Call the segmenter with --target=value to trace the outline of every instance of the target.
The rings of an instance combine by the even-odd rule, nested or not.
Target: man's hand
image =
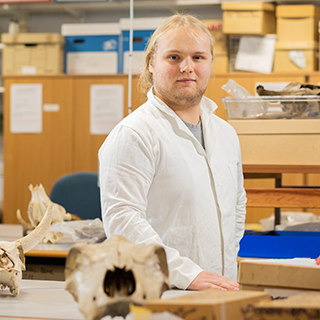
[[[239,289],[239,285],[238,283],[218,274],[210,272],[203,271],[193,280],[187,289],[192,290],[218,289],[223,290],[231,290],[238,291]]]

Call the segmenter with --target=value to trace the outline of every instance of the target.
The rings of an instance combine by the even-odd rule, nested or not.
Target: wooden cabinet
[[[55,181],[59,176],[72,171],[72,164],[74,160],[74,155],[72,151],[73,141],[73,128],[71,124],[73,120],[73,83],[68,78],[62,77],[45,77],[41,78],[35,77],[7,77],[5,81],[4,110],[4,186],[3,223],[16,223],[16,210],[20,209],[24,217],[26,217],[27,205],[31,198],[31,194],[27,187],[31,184],[37,184],[42,183],[48,192]],[[43,104],[59,104],[59,112],[43,112],[43,130],[41,134],[23,134],[10,132],[10,88],[12,84],[35,84],[41,83],[43,86]]]
[[[46,190],[48,195],[54,183],[60,176],[77,171],[98,171],[98,150],[106,137],[106,135],[90,135],[90,85],[95,84],[122,84],[124,89],[124,115],[128,115],[128,80],[126,75],[112,76],[74,76],[62,75],[60,76],[5,76],[4,117],[4,188],[3,223],[17,223],[16,214],[17,209],[21,210],[23,217],[27,220],[27,206],[31,198],[31,194],[27,187],[31,184],[35,185],[42,183]],[[43,133],[25,134],[19,134],[10,132],[10,88],[12,84],[43,84],[43,104],[55,104],[59,106],[59,111],[43,111]],[[144,97],[136,90],[137,84],[137,77],[133,77],[132,107],[133,111],[144,101]]]
[[[32,196],[27,186],[42,183],[49,194],[54,183],[61,175],[76,171],[98,171],[98,150],[106,137],[105,135],[90,135],[90,85],[95,84],[122,84],[124,89],[124,116],[128,115],[128,96],[128,75],[92,76],[86,75],[82,76],[60,75],[58,76],[6,76],[4,82],[5,86],[4,105],[4,190],[3,223],[18,223],[15,210],[20,209],[25,219],[27,218],[27,206]],[[10,132],[10,88],[12,84],[43,84],[43,104],[59,104],[59,112],[43,111],[43,132],[38,134],[19,134]],[[259,82],[288,82],[297,81],[303,83],[309,82],[314,84],[320,82],[320,74],[316,73],[308,74],[258,74],[242,73],[218,74],[214,75],[210,81],[205,95],[215,101],[219,107],[215,113],[223,119],[228,120],[225,107],[221,99],[228,94],[220,87],[231,78],[243,86],[252,94],[254,94],[255,84]],[[320,185],[320,176],[315,174],[283,174],[283,184],[296,185],[304,185],[309,184]],[[132,109],[134,110],[144,102],[146,98],[137,90],[138,77],[134,76],[132,82]],[[258,209],[248,210],[247,222],[254,222],[273,213],[271,209]],[[261,187],[273,187],[275,181],[266,179],[253,181],[245,180],[245,186],[254,188]]]

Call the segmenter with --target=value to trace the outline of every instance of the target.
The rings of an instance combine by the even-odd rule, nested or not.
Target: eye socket
[[[0,249],[0,268],[13,268],[14,266],[14,265],[13,261],[12,261],[4,250]]]

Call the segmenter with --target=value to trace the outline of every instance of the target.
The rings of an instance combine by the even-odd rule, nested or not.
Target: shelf
[[[32,3],[16,3],[0,4],[0,15],[7,15],[14,14],[18,12],[27,13],[34,12],[32,13],[41,12],[50,13],[67,11],[72,10],[87,11],[101,11],[124,10],[128,10],[130,6],[130,1],[112,1],[112,0],[108,2],[107,1],[89,2],[54,2]],[[176,0],[154,1],[140,1],[135,0],[134,3],[134,9],[153,9],[174,8],[176,5]]]
[[[116,1],[118,0],[101,1],[97,0],[96,2],[79,0],[79,2],[68,1],[66,2],[34,2],[12,3],[4,3],[0,4],[0,15],[15,15],[31,13],[44,13],[67,12],[74,15],[75,14],[85,12],[123,10],[128,10],[130,6],[130,1]],[[238,2],[238,0],[166,0],[162,1],[152,0],[134,0],[134,9],[141,10],[163,9],[165,8],[174,11],[193,6],[196,7],[215,7],[220,8],[222,2]],[[263,2],[273,2],[277,4],[284,4],[288,3],[293,4],[311,4],[320,5],[320,0],[306,1],[298,0],[280,0],[276,1],[266,0]],[[254,2],[257,0],[245,0],[248,2]]]

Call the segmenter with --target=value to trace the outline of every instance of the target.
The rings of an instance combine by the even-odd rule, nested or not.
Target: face
[[[199,30],[194,30],[190,33],[186,28],[182,27],[169,32],[159,39],[154,58],[149,61],[149,70],[153,76],[154,93],[158,97],[174,110],[178,110],[200,106],[200,102],[208,84],[210,78],[212,58],[211,53],[210,39],[205,33]]]

